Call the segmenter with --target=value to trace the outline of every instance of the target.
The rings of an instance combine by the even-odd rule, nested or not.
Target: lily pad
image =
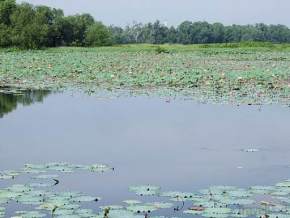
[[[143,202],[136,200],[127,200],[123,201],[123,202],[129,205],[139,204]]]
[[[140,186],[133,186],[129,187],[129,191],[136,193],[138,195],[143,196],[158,195],[160,193],[160,189],[162,189],[158,186],[146,185],[142,185]]]
[[[39,218],[46,217],[46,214],[41,213],[37,211],[17,211],[15,212],[16,216],[13,218]]]

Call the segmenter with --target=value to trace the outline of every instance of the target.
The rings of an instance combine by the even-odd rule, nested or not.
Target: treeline
[[[112,43],[110,30],[100,22],[96,22],[92,16],[88,14],[69,16],[65,16],[62,10],[58,9],[54,9],[44,6],[33,6],[27,3],[16,4],[15,0],[0,0],[0,46],[5,47],[14,46],[22,48],[36,48],[45,47],[68,46],[96,46],[109,45]]]
[[[0,0],[0,47],[9,47],[13,46],[21,48],[35,48],[65,46],[103,46],[115,44],[142,43],[162,44],[167,43],[192,44],[207,43],[228,43],[246,41],[255,41],[279,43],[290,43],[290,30],[287,26],[281,25],[267,25],[263,24],[249,25],[237,25],[225,26],[220,23],[210,24],[206,22],[194,22],[186,21],[175,27],[173,26],[169,27],[158,21],[146,24],[138,23],[128,26],[124,28],[112,26],[105,26],[101,22],[95,21],[91,15],[85,14],[70,16],[64,16],[63,10],[51,8],[44,6],[34,6],[27,3],[17,4],[15,0]]]
[[[114,42],[118,44],[133,43],[148,43],[159,44],[168,43],[191,44],[214,43],[230,43],[248,41],[282,43],[286,43],[290,42],[290,30],[287,26],[281,25],[267,25],[262,23],[254,25],[240,25],[224,26],[223,24],[219,23],[210,24],[206,22],[194,22],[186,21],[175,27],[168,27],[157,21],[154,23],[142,24],[138,23],[123,29],[119,27],[110,27]]]

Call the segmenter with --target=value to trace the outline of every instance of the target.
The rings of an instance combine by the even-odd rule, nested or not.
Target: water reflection
[[[44,90],[24,90],[26,91],[21,90],[1,89],[0,96],[0,118],[16,109],[19,104],[26,106],[28,106],[37,102],[43,102],[43,99],[50,94],[50,91]]]

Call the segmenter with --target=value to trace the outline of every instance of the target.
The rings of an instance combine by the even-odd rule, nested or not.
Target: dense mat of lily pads
[[[167,46],[168,52],[157,53],[153,47],[142,47],[134,46],[132,47],[90,48],[61,48],[33,51],[0,51],[0,86],[8,86],[35,89],[52,89],[77,87],[89,91],[94,91],[100,89],[110,89],[115,90],[119,89],[140,90],[168,90],[163,95],[184,92],[190,95],[197,95],[201,98],[217,99],[227,101],[241,101],[248,103],[284,101],[289,102],[290,94],[290,51],[266,48],[201,48],[173,47]]]
[[[99,206],[98,210],[84,207],[84,203],[89,202],[98,202],[102,200],[100,196],[92,196],[76,191],[66,192],[56,191],[55,187],[60,183],[62,173],[73,173],[77,171],[88,171],[92,173],[104,173],[115,169],[105,164],[82,165],[78,165],[66,163],[48,163],[46,164],[26,164],[23,169],[17,170],[8,170],[0,172],[0,183],[2,187],[1,182],[14,181],[12,184],[0,189],[0,217],[6,217],[6,210],[9,205],[14,203],[20,206],[30,206],[30,210],[24,210],[14,211],[12,216],[16,218],[61,217],[78,217],[113,218],[160,218],[165,216],[150,215],[157,211],[162,215],[162,211],[167,210],[172,211],[170,217],[210,217],[214,218],[227,217],[262,217],[279,218],[290,217],[290,180],[283,181],[271,186],[254,186],[247,188],[243,188],[231,186],[214,186],[194,192],[165,191],[158,186],[148,185],[139,185],[129,187],[129,191],[136,194],[136,199],[125,200],[118,205],[113,205]],[[30,182],[23,184],[15,183],[18,177],[24,174],[30,176]]]

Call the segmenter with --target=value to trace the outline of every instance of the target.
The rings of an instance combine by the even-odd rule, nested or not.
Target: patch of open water
[[[60,183],[55,189],[60,190],[73,190],[103,197],[97,206],[112,204],[120,204],[123,200],[136,198],[134,193],[128,192],[128,187],[132,185],[149,184],[161,186],[164,191],[176,190],[181,191],[196,191],[214,185],[230,185],[244,187],[255,185],[272,185],[283,180],[290,178],[290,109],[278,105],[256,106],[241,106],[210,104],[200,104],[193,101],[174,100],[169,102],[157,97],[140,97],[98,98],[78,93],[74,94],[63,92],[43,96],[42,102],[36,102],[28,106],[18,105],[9,111],[3,106],[7,100],[1,102],[0,112],[4,112],[0,122],[0,170],[22,168],[25,163],[42,163],[62,161],[79,164],[105,163],[116,168],[114,171],[98,175],[87,173],[64,174],[60,178]],[[257,152],[243,152],[242,149],[258,149]],[[12,214],[16,206],[10,206],[8,214]],[[0,188],[5,186],[8,182],[0,180]],[[1,94],[2,99],[8,95]],[[25,181],[26,177],[18,180]]]

